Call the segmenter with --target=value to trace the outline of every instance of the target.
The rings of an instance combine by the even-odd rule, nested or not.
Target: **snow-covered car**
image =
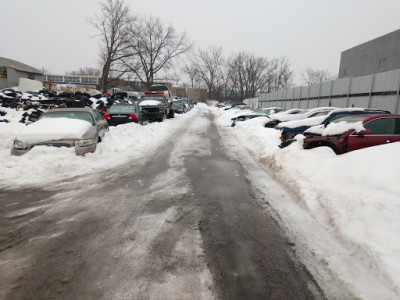
[[[294,109],[279,113],[275,114],[269,115],[270,121],[268,121],[265,125],[265,127],[271,128],[275,128],[279,123],[294,120],[298,120],[312,117],[316,116],[322,112],[330,111],[336,108],[332,107],[317,107],[319,108],[309,109]]]
[[[266,124],[265,123],[265,127],[274,128],[280,123],[295,120],[299,120],[303,119],[316,117],[321,115],[326,114],[335,109],[337,107],[319,107],[311,109],[303,110],[293,113],[285,114],[285,112],[274,114],[269,116],[272,120]]]
[[[171,99],[172,95],[171,91],[170,90],[167,85],[157,84],[153,84],[149,89],[150,92],[162,92],[167,99]]]
[[[284,110],[281,108],[275,107],[271,107],[269,108],[262,108],[252,109],[246,113],[242,113],[232,118],[231,117],[232,124],[231,122],[231,127],[232,127],[236,126],[236,122],[239,121],[244,121],[258,117],[264,117],[270,115],[268,114],[273,114]]]
[[[175,107],[173,104],[171,99],[168,100],[163,94],[149,92],[145,92],[144,96],[141,96],[139,104],[142,109],[145,113],[146,116],[149,121],[153,121],[162,122],[166,118],[173,118],[175,113]]]
[[[297,134],[301,134],[305,131],[314,126],[320,125],[325,127],[331,122],[335,120],[348,115],[367,114],[379,114],[377,113],[387,114],[391,112],[385,111],[372,109],[360,108],[338,108],[330,111],[324,111],[317,114],[313,114],[312,116],[305,119],[296,120],[284,122],[279,123],[276,127],[277,129],[281,130],[281,143],[280,148],[283,148],[289,145],[296,140],[294,138]]]
[[[124,101],[127,103],[134,103],[134,101],[139,99],[139,95],[140,96],[138,92],[122,91],[116,93],[111,96],[111,99],[115,101],[116,100]]]
[[[292,117],[293,115],[302,114],[306,112],[307,110],[305,109],[293,108],[288,110],[279,112],[278,113],[270,114],[267,121],[264,125],[264,127],[273,128],[278,124],[285,121],[296,119],[300,119],[302,117],[295,116],[297,117]]]
[[[248,106],[246,103],[242,102],[238,102],[238,103],[227,104],[224,108],[224,110],[229,110],[235,108],[241,109],[240,108]]]
[[[14,140],[12,152],[13,155],[22,155],[35,147],[42,146],[63,147],[74,148],[77,155],[83,155],[89,152],[95,152],[98,141],[100,143],[108,129],[108,125],[102,114],[98,110],[90,108],[64,108],[62,109],[53,109],[46,112],[35,122],[28,125],[23,131],[18,134]]]
[[[305,138],[303,144],[303,149],[311,149],[317,147],[326,146],[332,149],[336,154],[340,154],[372,146],[387,144],[400,141],[400,115],[388,114],[364,114],[362,115],[351,115],[340,118],[333,121],[318,135],[314,136],[310,135]]]

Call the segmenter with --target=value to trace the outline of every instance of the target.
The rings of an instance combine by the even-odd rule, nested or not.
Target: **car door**
[[[358,135],[354,133],[349,136],[348,143],[348,151],[351,151],[368,147],[390,143],[400,141],[400,117],[383,117],[381,118],[374,119],[364,124],[364,128],[372,131],[371,134],[362,135]]]

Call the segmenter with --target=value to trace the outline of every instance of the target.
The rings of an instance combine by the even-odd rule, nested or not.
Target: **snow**
[[[133,160],[139,163],[152,155],[151,149],[155,149],[173,134],[175,130],[182,127],[191,115],[199,111],[193,110],[183,115],[176,115],[174,119],[158,123],[152,123],[145,126],[133,123],[110,127],[102,142],[98,144],[95,153],[88,153],[83,157],[75,156],[73,148],[35,147],[22,156],[12,156],[11,152],[14,138],[36,123],[26,126],[18,122],[24,112],[1,107],[0,111],[6,111],[7,115],[0,118],[9,120],[9,123],[0,122],[0,159],[1,163],[0,182],[0,188],[7,188],[28,185],[41,185],[95,172],[107,171],[111,168],[119,166]]]
[[[325,136],[334,135],[338,135],[342,134],[351,129],[355,130],[355,132],[359,132],[366,129],[363,126],[362,121],[351,123],[346,122],[342,121],[344,122],[331,123],[326,127],[323,125],[318,125],[311,127],[304,132],[314,134]]]
[[[146,100],[142,101],[138,104],[141,106],[155,106],[160,105],[160,101],[154,100]]]
[[[258,118],[239,123],[234,127],[227,127],[233,114],[214,109],[215,114],[219,116],[218,122],[224,136],[235,136],[239,144],[244,146],[260,164],[265,165],[283,185],[288,187],[296,196],[295,200],[316,223],[317,227],[309,228],[305,234],[309,235],[320,227],[329,231],[347,249],[352,251],[350,268],[344,257],[338,262],[334,255],[328,259],[325,252],[325,258],[338,275],[352,290],[356,298],[367,299],[400,299],[400,241],[398,237],[400,230],[400,186],[397,181],[400,176],[400,161],[398,157],[400,142],[363,149],[338,156],[331,149],[324,147],[307,150],[302,150],[302,139],[283,149],[278,148],[280,131],[263,127],[265,121]],[[327,127],[324,134],[346,131],[351,127],[361,131],[362,123],[344,124],[340,122]],[[287,209],[283,208],[280,219],[293,214],[293,204]],[[363,275],[355,272],[357,259],[364,265]],[[307,243],[305,247],[312,248],[311,244],[318,245],[320,236]],[[303,225],[304,217],[301,217],[300,223],[293,225],[295,231]],[[282,205],[279,198],[274,205],[278,207]],[[296,216],[285,219],[289,223]],[[261,180],[260,185],[265,185],[265,181]],[[260,180],[254,177],[254,181]]]
[[[134,161],[138,164],[154,155],[154,150],[179,129],[189,124],[191,131],[206,134],[207,123],[190,126],[194,115],[210,110],[216,117],[216,121],[225,146],[231,149],[247,149],[256,163],[255,168],[249,167],[249,180],[264,200],[265,209],[278,215],[283,227],[299,236],[295,246],[308,252],[309,260],[314,259],[325,264],[333,277],[351,291],[352,298],[365,299],[400,299],[400,217],[400,186],[398,182],[400,175],[400,143],[396,143],[363,149],[337,156],[331,149],[324,147],[307,150],[302,150],[302,138],[284,149],[279,148],[280,131],[263,127],[266,118],[257,118],[237,123],[236,127],[229,127],[232,117],[236,115],[234,110],[222,110],[198,104],[192,111],[160,123],[153,123],[143,126],[133,123],[112,127],[94,152],[81,157],[75,155],[73,149],[45,147],[38,147],[19,157],[10,155],[13,139],[28,127],[18,121],[23,112],[0,108],[8,112],[5,117],[10,123],[0,122],[0,159],[1,163],[0,184],[1,188],[14,188],[20,186],[49,184],[81,175],[109,171],[113,168]],[[197,144],[195,133],[192,140],[179,140],[180,150],[171,156],[171,164],[175,167],[181,166],[186,152],[199,151],[211,156],[210,145],[204,144],[198,149],[193,149],[192,145]],[[287,197],[267,176],[260,166],[289,191]],[[321,286],[329,288],[331,279],[327,278]],[[171,178],[179,178],[180,174],[171,169]],[[337,128],[328,130],[346,130],[339,122]],[[321,272],[310,267],[311,271]]]
[[[89,122],[82,120],[73,119],[65,118],[51,118],[47,119],[42,119],[27,126],[17,135],[17,139],[22,142],[27,143],[37,143],[45,141],[68,139],[77,139],[82,138],[83,134],[92,126]]]
[[[314,117],[297,120],[288,121],[279,123],[277,126],[277,128],[281,128],[285,127],[290,128],[294,128],[304,126],[314,126],[322,123],[326,118],[326,116],[317,116],[319,117]]]

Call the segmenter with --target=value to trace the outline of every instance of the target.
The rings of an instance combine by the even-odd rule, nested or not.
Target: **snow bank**
[[[324,147],[307,150],[302,149],[303,136],[297,136],[298,141],[283,149],[278,149],[280,131],[263,127],[265,122],[258,118],[243,122],[237,123],[236,127],[226,127],[230,115],[214,109],[219,125],[225,127],[224,134],[233,134],[240,143],[245,146],[257,161],[268,166],[277,177],[296,194],[300,205],[323,227],[333,232],[337,239],[358,255],[360,259],[364,261],[367,269],[374,270],[377,276],[376,280],[384,283],[386,287],[400,297],[400,241],[398,237],[400,230],[400,186],[397,181],[400,177],[400,161],[397,156],[400,151],[400,143],[396,143],[367,148],[342,155],[336,155],[331,149]],[[341,122],[320,130],[322,134],[328,134],[347,131],[349,126],[358,130],[363,130],[361,123],[345,124]],[[365,295],[359,296],[363,299],[372,299]],[[378,286],[377,282],[369,282],[373,286]],[[364,284],[364,291],[369,289]]]

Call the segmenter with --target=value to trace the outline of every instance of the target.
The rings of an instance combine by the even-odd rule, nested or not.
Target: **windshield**
[[[136,106],[132,105],[118,105],[116,106],[111,106],[109,110],[107,111],[110,113],[135,113],[136,111]]]
[[[321,112],[318,112],[313,114],[309,116],[309,118],[314,117],[327,115],[330,111],[325,111]]]
[[[92,126],[96,124],[95,123],[94,120],[92,116],[89,112],[75,111],[66,111],[64,112],[48,112],[42,115],[43,116],[39,119],[56,118],[65,118],[83,120],[89,122]]]

